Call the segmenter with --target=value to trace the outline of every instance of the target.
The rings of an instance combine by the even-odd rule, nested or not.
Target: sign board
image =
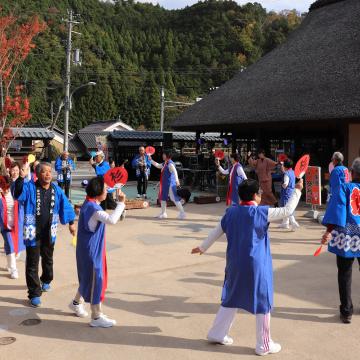
[[[309,166],[305,174],[305,179],[306,199],[306,203],[312,205],[321,205],[321,167]]]

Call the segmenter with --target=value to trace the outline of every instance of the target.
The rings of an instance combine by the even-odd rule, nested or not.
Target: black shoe
[[[340,318],[343,323],[346,324],[350,324],[352,319],[352,315],[346,315],[340,314]]]

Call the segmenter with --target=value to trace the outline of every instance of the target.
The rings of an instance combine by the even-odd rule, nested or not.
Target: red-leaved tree
[[[0,16],[0,98],[0,136],[1,156],[5,155],[11,142],[16,136],[16,131],[10,130],[13,128],[20,128],[28,122],[31,117],[29,110],[29,100],[18,76],[18,72],[19,68],[30,52],[35,47],[33,40],[36,35],[45,30],[46,25],[43,21],[42,23],[36,15],[25,23],[21,23],[18,17],[12,15]]]

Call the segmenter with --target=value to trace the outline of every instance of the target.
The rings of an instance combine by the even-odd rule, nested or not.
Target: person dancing
[[[280,220],[287,217],[293,213],[299,201],[303,187],[302,179],[297,185],[292,196],[284,208],[270,208],[266,206],[258,206],[261,202],[261,194],[259,184],[256,180],[249,179],[243,181],[238,188],[239,196],[241,201],[239,205],[229,207],[217,227],[210,232],[207,239],[199,246],[192,250],[192,254],[202,254],[208,250],[213,243],[225,233],[227,241],[225,278],[222,293],[221,306],[217,314],[212,327],[208,334],[208,341],[230,346],[234,341],[229,336],[229,332],[239,307],[256,315],[256,346],[255,351],[257,355],[267,355],[281,351],[281,346],[273,341],[270,334],[270,313],[273,307],[273,274],[272,261],[268,231],[269,222]]]
[[[181,203],[180,198],[177,194],[177,189],[180,185],[176,168],[174,163],[171,159],[172,157],[171,150],[164,150],[163,155],[162,155],[164,163],[160,164],[151,159],[152,165],[159,169],[161,169],[160,186],[158,198],[161,203],[161,213],[156,217],[160,219],[165,219],[168,217],[166,211],[167,201],[170,196],[171,201],[175,203],[176,206],[179,211],[178,217],[177,218],[182,220],[186,218],[186,214]]]
[[[89,314],[85,311],[84,302],[91,303],[91,327],[110,327],[116,324],[116,321],[107,317],[102,313],[101,306],[104,300],[107,283],[107,270],[105,236],[105,224],[116,224],[125,208],[125,194],[118,189],[117,194],[119,201],[111,216],[101,208],[100,203],[107,197],[107,188],[102,177],[97,177],[90,180],[86,188],[87,197],[81,208],[78,227],[76,253],[77,268],[79,283],[79,287],[74,299],[69,306],[72,311],[79,317],[85,317]]]

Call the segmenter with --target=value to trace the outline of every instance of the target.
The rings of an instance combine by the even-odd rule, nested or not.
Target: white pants
[[[7,260],[7,267],[9,270],[10,271],[15,271],[17,269],[16,264],[16,254],[14,253],[12,253],[6,256]]]
[[[208,338],[209,340],[222,342],[224,338],[228,335],[234,320],[236,314],[238,310],[237,308],[226,308],[221,306],[215,318],[213,325],[208,334]],[[270,334],[270,313],[265,314],[256,314],[256,348],[259,350],[269,350],[269,343],[272,342]]]
[[[169,190],[169,195],[170,199],[176,206],[180,213],[184,213],[184,210],[182,205],[180,201],[176,201],[171,186]],[[166,206],[167,202],[162,200],[161,203],[161,214],[165,214],[166,212]]]

